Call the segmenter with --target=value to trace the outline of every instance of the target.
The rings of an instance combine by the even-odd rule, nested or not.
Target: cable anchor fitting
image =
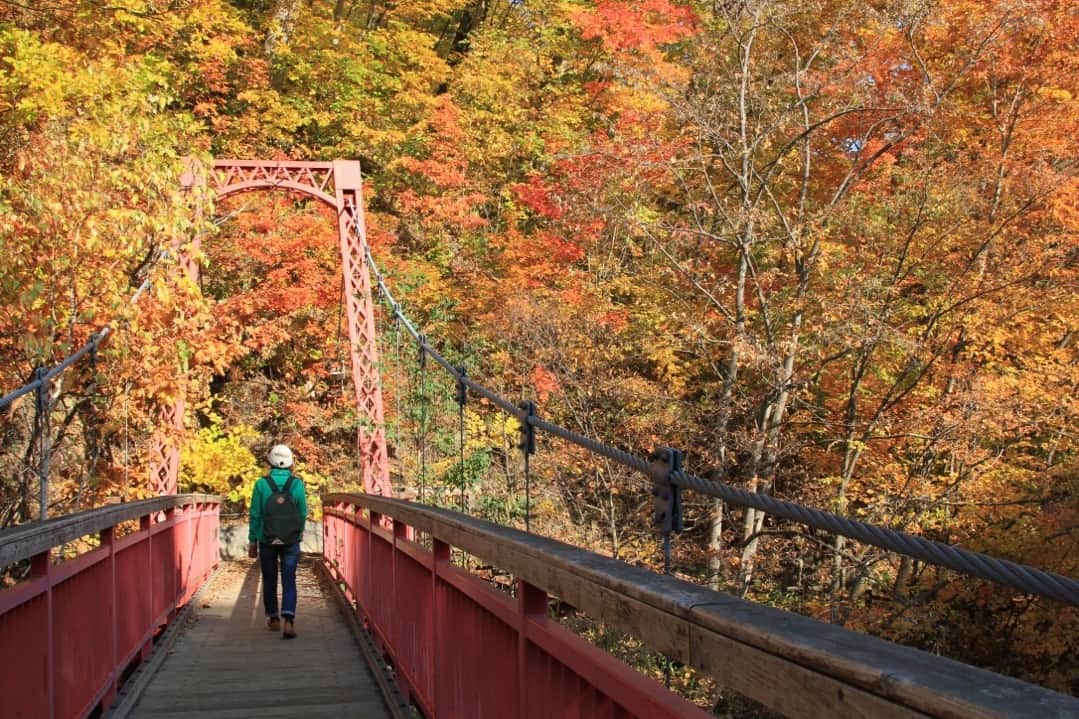
[[[652,494],[655,498],[654,507],[655,512],[654,521],[657,528],[663,533],[680,532],[684,530],[682,507],[681,488],[673,482],[673,475],[677,472],[682,472],[684,456],[682,451],[668,447],[659,447],[648,457],[653,466],[650,476],[653,483]]]
[[[457,378],[456,395],[455,399],[458,405],[462,407],[467,403],[467,386],[465,382],[467,375],[466,369],[464,365],[460,365],[457,369],[459,374]]]
[[[525,417],[521,423],[520,431],[521,437],[518,446],[526,455],[534,455],[536,450],[535,428],[531,421],[537,417],[535,401],[527,400],[517,406],[525,412]]]
[[[47,377],[49,369],[45,366],[40,366],[35,369],[34,374],[35,381],[39,382],[36,392],[35,400],[36,400],[35,408],[38,413],[44,413],[49,411],[49,383]]]

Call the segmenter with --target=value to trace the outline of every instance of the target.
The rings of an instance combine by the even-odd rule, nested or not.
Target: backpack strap
[[[295,475],[290,474],[284,486],[280,491],[287,494],[289,492],[295,478]]]
[[[276,493],[281,491],[273,480],[270,476],[262,478],[267,482],[273,493]],[[289,480],[291,483],[291,475]],[[286,482],[286,489],[288,485]]]

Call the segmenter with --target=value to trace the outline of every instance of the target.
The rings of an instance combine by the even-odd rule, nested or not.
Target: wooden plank
[[[198,504],[220,504],[220,497],[197,494],[171,495],[133,502],[106,506],[67,516],[29,523],[6,529],[0,531],[0,567],[30,558],[52,548],[81,537],[94,534],[120,523],[172,508]]]
[[[368,682],[345,683],[340,680],[330,683],[321,680],[318,674],[309,669],[312,677],[298,676],[292,672],[277,672],[274,676],[274,685],[268,686],[262,685],[250,674],[233,683],[190,684],[184,689],[173,691],[148,691],[139,702],[139,711],[157,714],[183,707],[184,711],[196,711],[260,707],[291,707],[306,709],[321,705],[371,701],[372,684]]]
[[[195,614],[132,711],[131,717],[207,717],[342,716],[389,717],[382,696],[340,612],[313,575],[314,560],[303,558],[298,572],[297,639],[286,640],[266,627],[261,598],[261,578],[256,562],[225,564],[198,604]]]
[[[120,688],[120,692],[115,698],[112,706],[105,713],[106,719],[126,719],[181,634],[181,629],[187,621],[194,608],[194,604],[187,604],[177,615],[174,620],[157,639],[149,656],[143,659],[134,672]],[[152,628],[141,640],[126,661],[129,661],[142,651],[143,645],[150,642],[154,632]],[[197,603],[207,589],[208,585],[203,584],[193,598]]]
[[[368,701],[319,705],[304,708],[302,714],[297,714],[296,708],[292,706],[234,708],[217,710],[199,710],[195,713],[187,711],[165,711],[155,714],[155,719],[299,719],[342,719],[348,717],[380,717],[381,705]]]
[[[1079,700],[1027,683],[774,608],[756,604],[558,542],[441,509],[369,495],[326,495],[324,502],[350,502],[399,520],[499,567],[682,662],[698,668],[781,711],[813,708],[809,716],[917,716],[919,712],[932,716],[995,719],[1006,717],[1079,717]],[[745,668],[730,662],[731,656],[739,657]]]
[[[874,719],[924,719],[927,715],[907,706],[897,703],[848,683],[699,627],[690,627],[691,654],[696,666],[704,667],[720,684],[758,701],[786,716],[797,717],[870,717]]]
[[[331,568],[326,564],[324,558],[315,566],[332,596],[352,635],[364,656],[369,667],[384,666],[385,660],[376,648],[368,631],[360,624],[358,615],[343,592],[338,590]],[[415,715],[398,682],[385,672],[372,670],[373,678],[378,685],[388,710],[394,719],[412,719]]]

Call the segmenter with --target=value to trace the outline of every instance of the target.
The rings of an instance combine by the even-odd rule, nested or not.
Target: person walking
[[[273,446],[266,457],[270,466],[269,474],[257,480],[253,489],[249,510],[249,557],[260,559],[264,605],[268,629],[281,632],[284,639],[296,638],[295,619],[297,601],[296,574],[307,511],[305,491],[302,481],[292,473],[293,454],[288,446],[280,444]],[[279,567],[282,589],[280,612],[277,591]]]

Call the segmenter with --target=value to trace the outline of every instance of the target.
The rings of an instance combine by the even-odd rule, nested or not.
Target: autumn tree
[[[12,486],[5,486],[4,524],[28,520],[29,468],[35,466],[28,453],[35,443],[31,432],[49,431],[57,460],[53,465],[51,499],[61,510],[78,507],[101,491],[114,491],[121,478],[139,477],[143,459],[119,454],[116,439],[121,426],[134,427],[131,444],[145,443],[148,404],[136,399],[133,407],[119,398],[141,387],[146,398],[160,389],[152,387],[168,357],[130,358],[128,347],[140,330],[125,324],[135,319],[140,309],[130,304],[136,288],[146,279],[158,278],[168,263],[166,252],[185,243],[195,229],[190,204],[179,194],[176,139],[191,129],[185,117],[161,113],[169,92],[149,64],[118,65],[107,59],[85,64],[71,47],[41,40],[28,31],[7,27],[0,31],[2,74],[0,96],[5,144],[0,182],[0,238],[5,252],[0,286],[4,291],[3,385],[10,389],[29,381],[34,368],[56,364],[108,324],[115,330],[114,339],[98,353],[97,361],[60,376],[51,389],[51,428],[29,428],[33,396],[23,400],[5,416],[6,455]],[[160,327],[142,336],[153,346],[169,345]],[[146,374],[135,373],[133,363],[142,363]]]
[[[244,497],[268,437],[293,442],[316,486],[356,488],[355,409],[349,406],[333,217],[300,197],[249,195],[220,203],[176,193],[182,155],[361,160],[370,245],[403,307],[441,352],[506,398],[536,400],[542,417],[642,455],[661,444],[686,449],[691,472],[1074,575],[1076,375],[1076,13],[1062,0],[987,3],[951,0],[677,2],[673,0],[530,1],[126,2],[114,7],[76,0],[34,6],[0,2],[0,266],[5,388],[17,386],[115,319],[116,332],[96,359],[54,385],[55,510],[88,506],[104,493],[147,494],[142,462],[158,408],[182,398],[188,407],[184,485]],[[719,587],[1064,686],[1068,683],[1068,640],[1038,643],[1039,627],[1074,637],[1067,612],[866,547],[688,494],[686,532],[675,548],[676,571]],[[459,411],[453,383],[420,366],[414,346],[379,312],[394,487],[507,522],[522,522],[522,469],[513,423],[474,397]],[[532,528],[645,564],[659,561],[646,484],[633,472],[543,437],[532,468]],[[34,412],[26,399],[4,416],[4,523],[32,519]],[[203,269],[196,284],[174,265],[185,250]],[[147,277],[153,280],[136,307],[129,299]]]

